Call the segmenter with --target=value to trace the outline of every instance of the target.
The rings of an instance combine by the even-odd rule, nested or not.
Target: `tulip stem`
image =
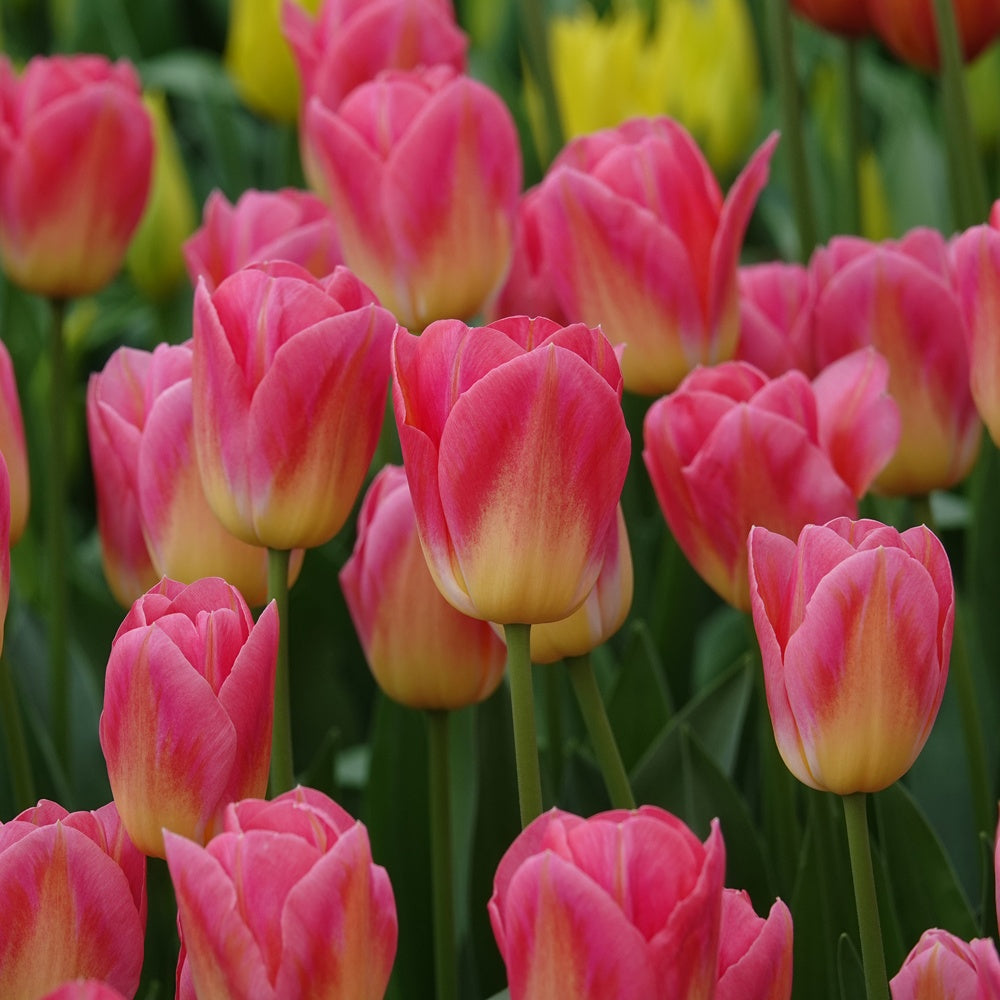
[[[567,658],[566,663],[577,700],[613,806],[620,809],[635,809],[636,804],[629,780],[597,683],[590,655],[585,655]]]
[[[56,755],[72,784],[70,719],[69,704],[67,543],[66,538],[67,511],[65,466],[66,462],[66,411],[67,387],[65,331],[66,302],[62,299],[51,298],[52,319],[50,344],[49,424],[50,442],[46,452],[47,466],[47,524],[50,628],[49,643],[51,678],[51,704],[52,734]]]
[[[963,58],[955,16],[953,0],[934,0],[934,11],[939,43],[942,94],[946,122],[951,136],[951,181],[956,211],[958,228],[963,229],[984,221],[988,210],[987,187],[982,163],[979,158],[973,133],[963,70]]]
[[[865,792],[842,795],[855,894],[867,996],[868,1000],[890,1000],[869,838]]]
[[[508,654],[508,670],[511,696],[516,770],[522,829],[542,813],[541,785],[536,733],[530,652],[530,624],[506,624],[504,628]]]
[[[784,139],[789,156],[791,185],[799,238],[799,257],[803,260],[807,259],[817,242],[807,162],[801,119],[801,110],[794,56],[793,28],[789,0],[769,0],[771,46],[774,69],[781,108]]]
[[[35,793],[33,777],[18,701],[17,693],[9,663],[6,656],[0,654],[0,718],[2,716],[9,767],[13,789],[15,811],[20,812],[31,807],[37,800]]]
[[[288,572],[290,556],[290,550],[268,549],[268,597],[276,602],[279,624],[278,648],[275,681],[274,708],[270,770],[270,792],[272,797],[291,789],[295,784],[294,774],[291,726],[288,629]]]
[[[457,1000],[458,995],[452,866],[449,746],[450,713],[445,710],[430,710],[426,712],[428,724],[430,811],[433,895],[434,938],[436,994],[437,1000]]]

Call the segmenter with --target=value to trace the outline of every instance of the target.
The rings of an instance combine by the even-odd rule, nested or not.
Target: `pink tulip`
[[[791,369],[801,370],[810,377],[817,373],[813,360],[812,325],[815,302],[815,283],[809,271],[801,265],[774,262],[742,267],[739,271],[740,311],[740,337],[735,358],[754,365],[772,379]]]
[[[530,657],[534,663],[552,663],[564,658],[584,655],[592,651],[612,637],[622,626],[631,608],[633,593],[633,568],[627,531],[622,510],[619,503],[616,520],[616,530],[609,532],[604,560],[595,585],[580,607],[568,617],[559,621],[535,625],[530,631]]]
[[[250,605],[263,605],[267,595],[267,550],[243,542],[227,531],[207,506],[193,449],[192,350],[190,343],[177,346],[159,345],[152,353],[123,347],[114,353],[101,373],[90,375],[87,400],[88,430],[97,491],[99,528],[106,577],[118,601],[127,607],[165,575],[186,584],[207,576],[221,576],[239,588]],[[300,552],[293,564],[293,579],[302,563]]]
[[[774,903],[766,919],[758,917],[746,892],[726,888],[723,895],[717,984],[713,1000],[789,1000],[792,991],[793,945],[793,927],[791,913],[780,899]]]
[[[802,16],[825,30],[852,37],[862,36],[870,32],[872,27],[866,0],[799,0],[791,0],[792,9]]]
[[[20,538],[27,523],[29,505],[29,469],[22,415],[13,365],[7,347],[0,341],[0,453],[6,462],[10,491],[10,533],[9,542],[12,547]]]
[[[824,526],[806,525],[795,542],[758,526],[749,533],[749,576],[753,619],[763,659],[765,686],[777,747],[787,767],[803,784],[842,795],[877,791],[893,783],[909,769],[928,737],[942,699],[947,676],[955,607],[954,588],[947,556],[939,540],[924,525],[901,533],[876,521],[839,518]]]
[[[940,58],[933,0],[866,0],[869,14],[875,31],[886,45],[902,59],[924,70],[932,72],[939,68]],[[965,60],[970,62],[1000,34],[1000,7],[995,0],[951,0],[958,30],[960,46]]]
[[[4,631],[10,596],[10,555],[9,530],[11,509],[9,479],[5,459],[0,453],[0,653],[3,649]]]
[[[113,64],[98,56],[33,57],[19,79],[5,56],[0,58],[0,261],[11,280],[32,292],[62,298],[92,293],[106,285],[119,269],[130,239],[141,218],[149,188],[153,155],[152,127],[141,99],[137,74],[127,62]]]
[[[814,320],[815,358],[820,368],[864,345],[872,345],[889,360],[889,391],[899,406],[902,432],[896,452],[874,485],[877,491],[893,495],[919,494],[956,484],[970,471],[978,452],[982,429],[969,387],[970,369],[960,302],[950,272],[947,247],[942,237],[931,230],[915,230],[898,243],[873,244],[857,239],[839,239],[814,254],[810,266],[819,288]]]
[[[89,979],[90,980],[76,979],[61,986],[45,995],[39,1000],[126,1000],[122,993],[113,987],[99,980]]]
[[[295,56],[303,86],[304,102],[317,95],[328,108],[334,109],[357,87],[376,78],[381,71],[391,69],[409,70],[421,65],[448,64],[458,72],[465,72],[467,39],[456,24],[450,0],[325,0],[314,20],[295,0],[284,0],[282,11],[283,31]]]
[[[634,119],[614,129],[597,132],[571,141],[554,162],[539,188],[535,208],[545,273],[564,315],[602,328],[613,344],[626,344],[621,364],[627,389],[651,395],[672,390],[697,364],[713,364],[733,357],[739,333],[738,259],[744,234],[758,194],[768,179],[768,164],[778,136],[769,137],[737,180],[725,201],[707,162],[689,134],[671,118]]]
[[[585,819],[554,809],[537,818],[519,835],[499,863],[488,908],[499,951],[505,961],[512,1000],[550,1000],[554,997],[598,1000],[711,1000],[715,985],[726,849],[716,821],[704,845],[679,819],[656,807],[644,806],[635,811],[614,810]]]
[[[100,979],[130,998],[138,988],[142,963],[146,916],[145,858],[130,841],[113,803],[92,812],[69,813],[56,803],[44,800],[5,823],[0,823],[0,987],[4,1000],[34,1000],[75,977]]]
[[[990,226],[977,226],[960,235],[950,246],[956,285],[965,322],[963,326],[970,359],[970,390],[977,409],[995,443],[1000,442],[1000,338],[996,335],[1000,327],[1000,229]]]
[[[278,624],[275,603],[268,604],[256,625],[239,591],[217,578],[206,578],[186,587],[166,578],[135,603],[114,637],[107,668],[100,736],[114,799],[131,838],[145,854],[163,857],[163,827],[202,842],[216,832],[227,804],[265,793],[270,756]]]
[[[514,317],[472,330],[456,320],[433,323],[419,338],[400,330],[393,341],[394,402],[396,418],[421,541],[431,574],[445,598],[464,614],[501,624],[558,621],[578,608],[596,583],[611,532],[616,530],[615,514],[629,458],[629,438],[621,409],[621,374],[613,349],[600,332],[579,324],[562,328],[549,320]]]
[[[309,104],[304,122],[311,183],[330,204],[337,221],[345,260],[372,288],[403,325],[418,331],[434,320],[451,317],[466,319],[481,311],[502,284],[509,266],[521,179],[521,160],[516,127],[504,102],[487,87],[444,66],[388,74],[358,88],[334,111],[315,97]]]
[[[339,574],[340,583],[369,665],[381,689],[395,700],[414,708],[454,709],[479,702],[492,694],[502,679],[506,663],[506,648],[487,623],[460,613],[443,598],[432,580],[420,545],[412,500],[403,467],[385,466],[375,478],[363,502],[358,521],[358,536],[352,555]]]
[[[943,930],[931,929],[925,932],[905,960],[900,970],[890,983],[892,1000],[998,1000],[1000,996],[1000,963],[994,943],[989,939],[979,939],[966,942]]]
[[[196,285],[199,278],[204,278],[207,290],[212,293],[222,281],[248,264],[273,260],[288,260],[301,265],[318,279],[330,274],[342,260],[334,219],[323,202],[311,193],[288,188],[273,192],[250,190],[243,193],[233,206],[219,190],[212,191],[205,205],[203,225],[184,244],[184,257],[192,283]]]
[[[293,263],[275,262],[247,267],[223,282],[213,294],[200,282],[195,296],[193,389],[195,447],[206,499],[227,530],[249,543],[281,550],[321,545],[339,530],[353,506],[377,444],[388,386],[390,341],[396,325],[391,315],[379,306],[370,290],[342,266],[321,282]]]
[[[885,392],[887,373],[884,361],[872,351],[860,351],[844,359],[812,384],[797,370],[770,380],[750,365],[736,361],[692,372],[675,392],[653,404],[645,418],[643,456],[664,516],[680,548],[701,576],[724,599],[738,608],[749,610],[746,539],[751,525],[762,525],[791,538],[807,523],[821,523],[841,515],[857,516],[857,501],[892,453],[898,439],[898,414]]]
[[[392,889],[386,871],[373,863],[366,828],[323,794],[301,786],[270,801],[248,800],[229,806],[223,830],[204,847],[169,832],[165,835],[167,860],[177,899],[182,943],[177,979],[179,1000],[224,996],[233,1000],[289,1000],[312,997],[341,997],[353,1000],[380,1000],[384,995],[396,950],[397,922]]]

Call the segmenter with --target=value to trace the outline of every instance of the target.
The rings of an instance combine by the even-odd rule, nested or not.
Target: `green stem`
[[[846,232],[860,234],[862,227],[862,213],[860,175],[861,137],[861,103],[858,73],[858,43],[856,39],[849,38],[844,40],[844,74],[847,147],[845,212],[847,223]]]
[[[274,699],[274,712],[270,774],[270,792],[272,797],[291,789],[295,784],[293,761],[290,700],[288,639],[288,573],[290,550],[268,549],[268,597],[276,601],[279,623],[279,634]]]
[[[865,792],[842,796],[846,824],[858,918],[867,995],[868,1000],[889,1000],[888,980],[886,970],[868,831]]]
[[[963,59],[952,0],[934,0],[934,10],[938,36],[941,67],[941,83],[946,119],[953,138],[954,160],[951,181],[958,214],[958,228],[964,229],[985,220],[989,208],[985,176],[973,133],[963,70]]]
[[[72,785],[68,652],[68,588],[66,527],[67,523],[66,446],[67,365],[64,324],[66,312],[66,300],[51,299],[52,321],[50,341],[49,427],[50,441],[46,452],[48,569],[49,609],[49,640],[51,683],[51,711],[53,739],[56,754]]]
[[[436,993],[437,1000],[457,1000],[458,994],[452,864],[452,850],[450,796],[449,737],[450,712],[441,710],[428,711],[430,815],[432,863],[435,967]]]
[[[636,804],[627,774],[602,700],[589,654],[567,658],[566,663],[576,696],[613,806],[620,809],[635,809]]]
[[[506,624],[504,628],[508,654],[508,673],[511,693],[515,760],[522,829],[542,813],[542,797],[535,721],[530,653],[530,624]]]
[[[539,159],[543,168],[564,144],[564,134],[549,56],[548,37],[548,27],[545,15],[545,5],[539,0],[519,0],[519,10],[521,22],[520,36],[529,70],[538,87],[541,98],[548,148],[538,150]]]
[[[768,0],[769,7],[772,54],[782,116],[783,141],[789,157],[792,194],[800,242],[799,257],[803,260],[807,259],[817,242],[802,124],[797,75],[795,69],[792,24],[789,0]]]
[[[14,805],[16,812],[20,812],[34,805],[37,800],[30,761],[28,753],[17,695],[9,663],[6,656],[0,655],[0,716],[2,716],[7,753],[14,796]]]

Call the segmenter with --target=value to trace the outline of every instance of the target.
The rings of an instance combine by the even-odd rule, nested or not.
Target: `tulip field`
[[[0,7],[0,1000],[1000,1000],[1000,529],[1000,2],[989,0],[2,0]]]

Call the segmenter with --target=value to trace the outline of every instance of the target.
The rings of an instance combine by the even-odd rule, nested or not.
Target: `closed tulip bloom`
[[[178,1000],[213,997],[231,1000],[306,1000],[346,998],[353,1000],[382,1000],[396,952],[397,922],[392,888],[385,869],[373,863],[366,828],[323,794],[300,786],[269,801],[247,799],[227,809],[224,829],[204,847],[171,832],[165,835],[167,860],[177,899],[182,944],[177,976]]]
[[[219,578],[206,578],[186,587],[167,578],[134,603],[113,640],[106,673],[104,706],[100,721],[100,740],[115,801],[132,840],[146,854],[163,857],[163,827],[203,843],[219,828],[226,805],[244,798],[262,795],[266,787],[270,755],[278,624],[275,603],[268,604],[256,625],[240,592]]]
[[[657,807],[643,806],[634,811],[614,810],[585,819],[554,809],[534,820],[516,839],[498,864],[489,910],[494,935],[506,966],[511,1000],[547,1000],[560,996],[583,1000],[708,1000],[714,993],[726,850],[716,821],[704,845],[679,819]]]
[[[826,525],[806,525],[795,541],[757,526],[751,530],[748,543],[750,591],[754,623],[762,654],[767,699],[778,749],[788,769],[805,785],[843,795],[881,790],[899,779],[910,767],[926,741],[940,705],[947,677],[954,618],[954,588],[947,556],[939,540],[924,525],[901,533],[876,521],[839,518]]]
[[[815,25],[828,31],[851,37],[859,37],[869,33],[872,29],[868,0],[795,0],[791,0],[792,9]]]
[[[717,984],[713,1000],[790,1000],[792,988],[793,954],[793,929],[792,918],[787,906],[779,899],[773,904],[767,918],[758,917],[746,891],[726,888],[723,895]]]
[[[609,533],[605,556],[597,581],[582,605],[567,618],[560,621],[537,625],[530,630],[530,657],[534,663],[551,663],[567,657],[581,656],[592,651],[609,639],[620,629],[630,611],[633,597],[633,568],[627,531],[622,510],[619,503],[615,524]]]
[[[9,546],[14,545],[20,538],[26,526],[28,516],[30,499],[29,468],[22,414],[13,364],[6,346],[0,340],[0,452],[6,464],[9,484],[10,517]]]
[[[292,0],[284,0],[282,11],[282,28],[297,61],[305,101],[316,95],[329,109],[335,109],[348,94],[362,84],[372,81],[384,70],[409,70],[419,66],[448,65],[461,74],[466,68],[467,38],[456,24],[451,0],[323,0],[317,17],[313,18]]]
[[[382,303],[407,327],[419,331],[433,320],[452,317],[467,320],[482,310],[501,286],[510,264],[521,176],[521,157],[517,132],[511,114],[499,96],[484,85],[443,65],[428,69],[391,73],[358,88],[334,111],[315,97],[308,106],[304,125],[311,184],[330,204],[338,225],[345,262],[372,287]]]
[[[570,615],[584,600],[597,581],[629,460],[629,438],[621,408],[621,374],[613,348],[600,332],[578,324],[564,328],[544,318],[513,317],[471,330],[458,320],[434,323],[419,338],[400,330],[393,341],[394,406],[421,541],[431,574],[447,601],[468,615],[501,624],[557,621]]]
[[[12,281],[31,292],[62,298],[92,293],[106,285],[119,269],[131,236],[141,217],[149,189],[153,152],[152,131],[148,114],[142,104],[137,74],[127,62],[113,64],[98,56],[34,57],[18,78],[6,56],[0,58],[0,262]]]
[[[341,528],[354,503],[374,453],[384,415],[391,338],[396,326],[392,316],[378,305],[371,291],[346,268],[338,268],[322,282],[294,263],[282,262],[249,266],[226,280],[211,294],[202,282],[195,293],[193,386],[195,447],[206,499],[227,530],[249,543],[280,550],[321,545]]]
[[[328,208],[319,198],[308,192],[287,188],[277,191],[250,190],[243,193],[233,206],[219,190],[213,191],[206,201],[202,226],[184,244],[184,254],[189,275],[194,285],[202,277],[209,292],[213,292],[222,281],[248,264],[273,260],[286,260],[299,264],[317,278],[324,278],[343,262],[334,220]]]
[[[713,364],[733,357],[739,332],[738,260],[743,237],[757,197],[767,180],[769,160],[778,136],[769,137],[738,178],[725,201],[712,172],[692,138],[677,122],[667,118],[638,118],[610,130],[594,133],[571,142],[554,162],[541,185],[536,208],[546,271],[563,314],[602,328],[613,344],[625,344],[621,367],[627,389],[650,395],[671,391],[697,364]]]
[[[147,904],[145,858],[130,841],[113,802],[93,812],[69,812],[57,803],[43,800],[6,823],[0,823],[0,994],[7,1000],[35,1000],[75,977],[100,979],[129,998],[138,988],[142,966]]]
[[[864,345],[874,346],[889,362],[889,391],[899,406],[902,430],[897,450],[874,484],[877,491],[891,495],[920,494],[954,485],[968,474],[978,453],[982,428],[970,390],[970,364],[960,300],[950,272],[947,246],[940,234],[926,229],[914,230],[898,243],[873,244],[857,239],[838,239],[815,253],[810,265],[819,288],[814,317],[815,359],[820,368]]]
[[[881,39],[897,56],[919,68],[931,72],[939,69],[940,57],[933,0],[867,0],[868,11],[875,31]],[[951,0],[959,36],[959,42],[965,61],[972,60],[1000,34],[1000,8],[994,0]]]
[[[979,939],[966,942],[943,930],[931,929],[925,931],[905,960],[897,975],[890,982],[892,1000],[994,1000],[1000,996],[1000,963],[994,943],[989,939]]]
[[[352,554],[338,577],[369,665],[381,689],[395,700],[414,708],[455,709],[479,702],[492,694],[502,679],[506,663],[506,648],[487,623],[460,613],[443,598],[430,575],[419,540],[412,500],[403,467],[386,465],[375,478],[364,499],[358,519],[358,537]]]
[[[151,353],[123,347],[114,353],[101,373],[91,375],[87,399],[88,430],[97,493],[99,530],[106,577],[117,599],[127,607],[164,575],[186,584],[207,576],[220,576],[239,588],[250,605],[264,605],[267,595],[267,553],[262,547],[249,545],[229,533],[210,509],[204,494],[194,452],[192,386],[192,347],[188,343],[176,346],[160,345]],[[301,564],[301,551],[292,563],[293,580]]]
[[[805,524],[824,522],[838,516],[856,516],[858,499],[895,449],[899,431],[898,414],[885,392],[887,373],[885,362],[872,352],[862,351],[842,360],[821,382],[810,383],[800,371],[790,371],[772,381],[747,363],[733,362],[693,372],[675,392],[653,404],[645,416],[643,457],[667,524],[684,554],[702,577],[724,600],[745,611],[751,607],[746,575],[746,536],[755,523],[793,538]]]

